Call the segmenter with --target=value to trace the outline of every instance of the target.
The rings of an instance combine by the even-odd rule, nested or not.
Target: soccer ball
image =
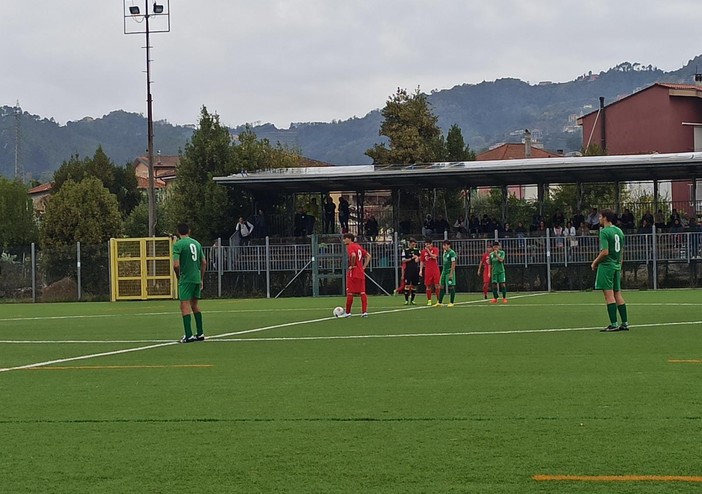
[[[338,318],[343,316],[345,313],[345,309],[339,306],[333,309],[333,315]]]

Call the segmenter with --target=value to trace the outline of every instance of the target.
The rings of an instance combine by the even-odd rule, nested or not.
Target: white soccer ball
[[[343,316],[345,313],[345,309],[339,306],[333,309],[333,315],[338,318]]]

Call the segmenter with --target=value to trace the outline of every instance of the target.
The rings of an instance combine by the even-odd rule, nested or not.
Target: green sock
[[[626,304],[622,304],[617,306],[620,316],[621,316],[622,324],[628,324],[628,321]]]
[[[502,295],[503,299],[506,299],[507,291],[506,286],[503,286],[502,289]]]
[[[202,317],[202,313],[200,312],[195,312],[194,315],[197,331],[197,335],[200,336],[204,334],[203,327]]]
[[[449,289],[450,297],[450,303],[452,303],[453,304],[455,300],[455,294],[456,294],[454,286]]]
[[[498,295],[498,291],[496,286],[493,286],[492,295],[493,293],[493,299],[497,299]]]
[[[184,316],[183,317],[183,324],[186,338],[187,337],[188,338],[192,336],[191,323],[191,315],[189,314]]]
[[[443,303],[443,300],[445,292],[444,289],[441,289],[439,293],[439,297],[438,301],[440,304]]]
[[[617,323],[617,307],[616,303],[610,303],[612,304],[607,304],[607,309],[609,316],[611,325],[616,325]]]

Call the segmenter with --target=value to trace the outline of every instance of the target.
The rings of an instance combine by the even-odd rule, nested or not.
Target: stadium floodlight
[[[124,11],[124,34],[145,34],[147,94],[147,133],[148,185],[147,189],[148,207],[148,233],[149,237],[155,236],[156,224],[156,208],[153,139],[154,139],[151,85],[151,77],[150,34],[155,32],[161,33],[170,31],[170,10],[169,6],[170,0],[161,0],[161,5],[156,0],[149,8],[150,0],[144,0],[144,12],[142,13],[139,7],[133,4],[134,0],[123,0]],[[140,29],[135,30],[131,26],[135,20]],[[154,30],[151,24],[154,20],[158,20]]]

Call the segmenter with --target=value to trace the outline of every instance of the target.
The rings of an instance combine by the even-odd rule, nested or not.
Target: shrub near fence
[[[311,239],[289,239],[289,243],[269,244],[263,243],[234,247],[204,247],[208,262],[205,284],[205,297],[274,297],[282,291],[284,296],[310,296],[312,292],[314,261],[320,274],[343,274],[344,264],[340,236],[320,238],[318,251],[314,253]],[[110,284],[108,247],[102,246],[75,246],[68,249],[40,251],[32,246],[7,249],[0,257],[0,300],[108,300]],[[598,235],[574,237],[533,237],[500,239],[507,254],[506,262],[509,289],[513,291],[546,290],[585,290],[594,287],[594,275],[589,266],[599,251]],[[623,285],[625,289],[684,288],[701,286],[702,278],[702,232],[683,232],[679,233],[627,234],[623,270]],[[385,242],[361,243],[373,255],[368,274],[380,287],[369,281],[367,285],[368,293],[375,294],[393,291],[399,281],[402,241],[394,239]],[[476,272],[480,258],[493,239],[452,239],[453,247],[458,255],[458,291],[480,291],[482,282],[478,278]],[[339,295],[343,293],[343,279],[323,278],[319,282],[319,295]],[[52,294],[52,288],[58,284],[61,289]]]

